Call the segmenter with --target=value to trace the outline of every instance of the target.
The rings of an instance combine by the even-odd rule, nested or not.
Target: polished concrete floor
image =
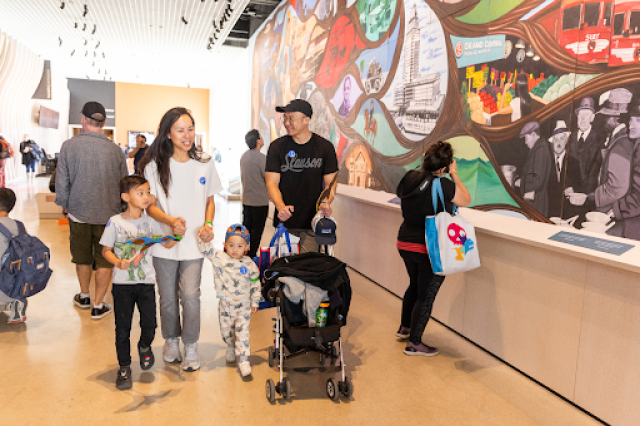
[[[265,382],[269,377],[277,381],[278,371],[267,364],[267,349],[273,342],[272,324],[273,310],[259,311],[251,321],[251,334],[253,377],[242,380],[236,367],[225,363],[225,348],[219,333],[211,266],[205,265],[202,289],[202,319],[200,347],[201,371],[184,373],[175,365],[165,364],[161,358],[163,340],[158,329],[153,348],[157,358],[156,365],[149,372],[142,372],[133,356],[133,389],[121,392],[114,387],[117,365],[114,344],[114,316],[110,315],[100,321],[91,321],[88,311],[75,308],[71,301],[79,287],[70,258],[68,244],[68,226],[59,226],[56,220],[39,220],[34,195],[46,190],[47,180],[41,177],[35,185],[23,181],[9,185],[17,192],[18,204],[11,217],[23,220],[31,233],[39,236],[52,250],[53,277],[46,290],[30,299],[27,323],[6,325],[7,313],[0,313],[0,425],[196,425],[248,425],[297,424],[396,425],[414,422],[432,425],[596,425],[600,423],[434,321],[429,322],[423,341],[440,349],[441,355],[432,358],[408,357],[401,352],[405,346],[394,337],[402,301],[355,272],[350,273],[354,293],[348,326],[343,329],[345,369],[355,385],[353,397],[334,403],[325,394],[325,381],[339,374],[328,370],[289,373],[293,389],[292,402],[285,402],[280,398],[272,405],[265,398]],[[241,205],[220,198],[217,203],[216,241],[224,235],[224,228],[240,219]],[[313,366],[319,365],[318,357],[310,355],[296,362]],[[134,325],[132,340],[136,341],[139,334]]]

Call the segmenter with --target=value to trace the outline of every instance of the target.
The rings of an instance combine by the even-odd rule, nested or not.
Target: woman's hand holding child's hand
[[[186,222],[184,218],[180,217],[176,218],[174,218],[171,222],[172,232],[173,230],[174,235],[182,237],[184,237],[184,236],[186,232]]]

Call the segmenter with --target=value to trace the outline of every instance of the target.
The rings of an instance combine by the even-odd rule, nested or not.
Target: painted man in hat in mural
[[[588,198],[595,200],[596,210],[614,216],[613,207],[615,202],[626,195],[630,187],[631,161],[633,154],[633,144],[628,136],[626,127],[621,119],[621,115],[627,113],[627,109],[632,97],[631,92],[623,88],[616,88],[611,91],[608,98],[598,113],[603,115],[605,119],[603,129],[607,137],[602,153],[602,165],[600,171],[598,185],[594,192],[588,193]],[[615,236],[622,236],[623,223],[617,223],[606,232]]]
[[[578,219],[573,224],[580,229],[581,223],[585,221],[587,212],[595,210],[595,200],[586,198],[586,194],[593,193],[598,186],[600,170],[602,163],[602,150],[604,143],[601,133],[593,127],[595,116],[595,104],[592,97],[584,97],[580,102],[578,108],[574,111],[576,116],[577,130],[570,135],[568,151],[570,157],[575,158],[579,164],[580,175],[578,184],[571,187],[565,188],[565,194],[569,200],[569,204],[564,204],[569,216],[578,215]]]
[[[613,213],[615,222],[621,229],[621,235],[622,237],[640,240],[640,100],[636,100],[630,105],[628,113],[621,115],[621,120],[628,126],[629,132],[629,138],[633,144],[633,152],[631,160],[631,168],[630,187],[628,193],[623,197],[613,202]]]
[[[575,158],[567,155],[567,144],[571,133],[568,129],[565,120],[557,120],[554,128],[549,139],[551,146],[551,152],[553,161],[553,165],[549,179],[548,193],[549,195],[549,217],[555,217],[568,218],[570,213],[572,213],[572,209],[567,207],[569,203],[564,203],[565,197],[564,193],[566,189],[572,193],[580,180],[580,170],[578,160]]]
[[[548,146],[540,137],[540,127],[538,122],[533,121],[524,125],[519,136],[524,139],[529,151],[520,175],[519,183],[521,196],[524,200],[544,216],[548,218],[549,208],[548,183],[553,163]]]

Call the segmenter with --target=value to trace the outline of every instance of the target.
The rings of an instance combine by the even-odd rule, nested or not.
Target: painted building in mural
[[[446,139],[454,145],[459,174],[471,192],[473,207],[489,211],[508,211],[525,218],[640,240],[640,47],[640,0],[462,0],[458,1],[414,0],[292,0],[278,8],[255,38],[252,91],[252,124],[271,140],[286,134],[273,107],[297,97],[307,99],[315,109],[310,128],[333,143],[340,162],[339,183],[392,192],[405,172],[418,167],[423,152],[433,142]]]

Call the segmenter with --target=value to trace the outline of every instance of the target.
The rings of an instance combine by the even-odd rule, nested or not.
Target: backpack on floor
[[[4,225],[0,224],[0,233],[8,239],[9,243],[0,265],[0,290],[8,296],[17,299],[33,296],[45,288],[51,276],[52,272],[49,266],[50,258],[50,250],[41,240],[34,236],[27,234],[24,224],[16,220],[19,235],[13,235]]]

